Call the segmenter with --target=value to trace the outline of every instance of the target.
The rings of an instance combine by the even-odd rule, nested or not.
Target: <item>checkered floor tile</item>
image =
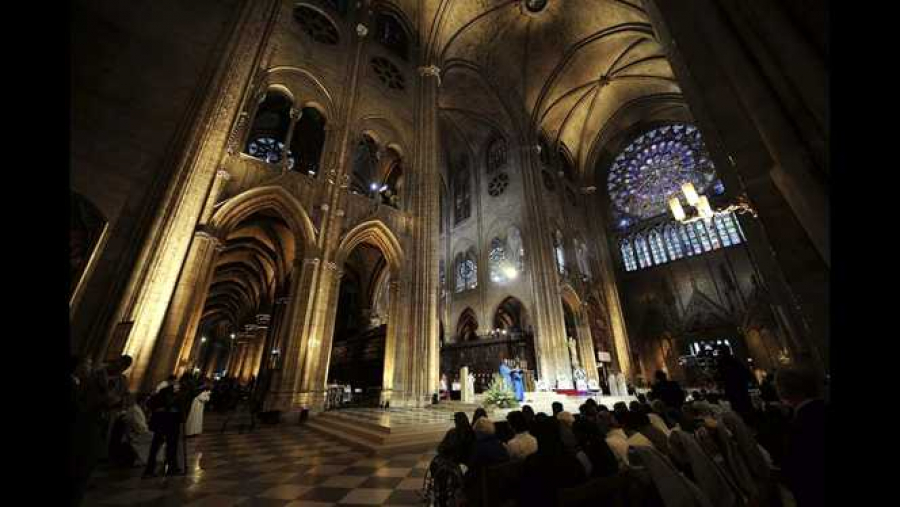
[[[141,479],[142,468],[123,470],[100,466],[96,469],[83,504],[87,506],[112,506],[119,505],[157,507],[182,506],[243,506],[288,507],[350,505],[423,505],[420,495],[427,466],[435,452],[386,456],[370,456],[341,442],[303,427],[284,424],[258,428],[252,432],[240,434],[233,430],[220,434],[220,425],[208,420],[205,434],[188,441],[188,473],[184,476]]]

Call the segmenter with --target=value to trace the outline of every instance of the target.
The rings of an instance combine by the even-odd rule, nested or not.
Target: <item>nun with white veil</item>
[[[204,387],[201,393],[196,396],[192,402],[190,411],[185,426],[185,435],[189,437],[196,435],[201,434],[203,429],[203,416],[205,404],[210,400],[210,390]]]

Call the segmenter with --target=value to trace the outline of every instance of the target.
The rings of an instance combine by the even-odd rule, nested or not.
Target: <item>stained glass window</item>
[[[667,213],[669,197],[680,192],[683,183],[691,182],[699,193],[704,193],[716,178],[715,168],[705,148],[699,131],[694,126],[683,124],[673,124],[650,130],[639,136],[617,156],[609,172],[608,189],[614,207],[625,214],[644,219]]]
[[[445,262],[442,258],[439,262],[439,285],[442,289],[444,287],[446,282],[445,269]]]
[[[726,217],[722,215],[716,215],[713,219],[715,226],[716,231],[724,247],[730,246],[734,243],[728,233],[727,226],[725,225],[725,221]]]
[[[692,225],[693,224],[686,224],[681,226],[681,228],[683,243],[686,247],[689,245],[688,251],[688,255],[703,254],[703,248],[702,248],[696,232]]]
[[[376,19],[376,31],[378,41],[386,47],[404,60],[408,60],[408,38],[406,33],[399,21],[389,14],[383,13],[379,13]]]
[[[654,230],[649,235],[649,240],[652,257],[655,265],[661,264],[666,262],[669,260],[666,256],[665,249],[662,238],[658,231]]]
[[[668,253],[670,259],[675,260],[682,258],[684,255],[681,238],[679,237],[677,227],[671,224],[665,228],[664,237]]]
[[[284,148],[284,143],[268,136],[261,136],[250,140],[247,149],[247,154],[253,157],[264,161],[273,164],[280,162]]]
[[[285,148],[284,143],[290,123],[290,111],[292,103],[288,97],[276,90],[270,90],[266,94],[264,99],[257,109],[256,115],[250,129],[244,152],[254,158],[273,164],[281,162]]]
[[[744,241],[744,236],[737,218],[733,213],[721,216],[729,237],[730,237],[732,244],[738,244]]]
[[[703,221],[697,221],[690,224],[689,225],[695,232],[697,236],[702,247],[702,251],[704,252],[712,250],[712,246],[710,242],[710,239]]]
[[[704,227],[708,234],[712,249],[718,249],[722,247],[721,243],[715,228],[714,222],[711,220],[704,220],[700,222],[703,223]]]
[[[490,277],[492,281],[497,283],[505,281],[507,278],[503,268],[506,267],[506,249],[503,241],[499,238],[495,238],[491,241],[489,255],[489,267]]]
[[[488,147],[486,154],[486,165],[487,173],[491,174],[504,167],[507,162],[507,148],[505,139],[501,137],[495,137]]]
[[[477,265],[475,259],[474,250],[470,250],[467,254],[463,255],[462,253],[458,254],[456,258],[456,292],[461,292],[468,289],[474,289],[477,285]]]
[[[470,202],[470,178],[468,166],[466,162],[462,161],[456,169],[454,177],[454,186],[453,190],[454,196],[454,223],[458,224],[470,216],[471,209]]]
[[[465,260],[465,256],[461,253],[456,256],[454,265],[455,267],[456,277],[455,292],[459,293],[465,290],[466,284],[466,278],[463,274],[462,264]]]
[[[634,255],[634,250],[631,244],[631,242],[626,239],[621,241],[620,246],[620,250],[623,260],[626,271],[633,271],[637,269],[637,267]]]
[[[634,241],[634,244],[637,255],[639,265],[642,269],[653,265],[648,247],[645,238],[641,235],[637,235]]]
[[[558,230],[555,233],[553,240],[554,245],[554,249],[557,267],[560,275],[565,275],[566,271],[565,255],[564,254],[562,233]]]

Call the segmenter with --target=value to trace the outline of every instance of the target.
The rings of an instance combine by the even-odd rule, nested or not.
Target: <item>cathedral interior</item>
[[[658,369],[685,385],[700,385],[709,353],[726,347],[750,369],[772,371],[793,363],[810,365],[823,379],[828,375],[830,239],[825,9],[817,2],[794,0],[214,0],[138,2],[79,0],[72,6],[70,347],[73,357],[99,364],[127,353],[134,361],[125,374],[131,392],[148,392],[172,374],[251,382],[264,391],[265,410],[287,413],[324,411],[329,384],[349,384],[374,406],[425,407],[468,366],[481,393],[502,359],[517,361],[534,389],[609,391],[608,375],[622,374],[636,388],[649,387]]]

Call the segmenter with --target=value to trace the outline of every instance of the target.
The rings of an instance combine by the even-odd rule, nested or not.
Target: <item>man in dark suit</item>
[[[685,393],[677,382],[668,379],[666,373],[658,369],[655,373],[656,382],[652,385],[651,393],[654,398],[662,400],[668,407],[676,410],[681,408],[685,400]]]
[[[824,455],[827,406],[822,397],[822,381],[812,368],[802,366],[781,370],[777,373],[775,381],[778,394],[782,401],[793,408],[793,417],[790,426],[783,466],[783,476],[786,484],[793,494],[799,507],[814,507],[824,505],[825,456]]]

